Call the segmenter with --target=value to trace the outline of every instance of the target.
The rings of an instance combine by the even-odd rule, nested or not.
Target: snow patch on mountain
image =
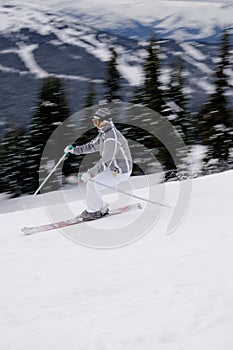
[[[213,84],[209,83],[206,78],[194,78],[196,77],[192,78],[192,82],[200,89],[204,91],[205,93],[209,94],[213,94],[215,92],[215,88]]]
[[[213,70],[210,69],[208,65],[202,62],[196,61],[188,55],[184,54],[182,56],[183,60],[187,61],[190,64],[195,66],[202,72],[208,75],[212,75],[213,74]]]
[[[195,59],[199,61],[205,60],[207,57],[199,50],[195,47],[194,48],[194,44],[192,43],[184,42],[186,43],[180,43],[180,45],[185,53],[189,55]]]

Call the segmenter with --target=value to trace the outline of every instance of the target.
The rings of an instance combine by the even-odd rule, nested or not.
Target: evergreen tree
[[[147,49],[147,57],[144,64],[144,81],[143,85],[137,92],[137,98],[139,102],[148,107],[154,110],[159,113],[161,113],[162,103],[162,95],[161,84],[159,80],[160,71],[160,67],[159,50],[157,42],[154,38],[152,38]]]
[[[232,136],[233,128],[231,114],[228,105],[226,94],[229,88],[228,78],[226,74],[227,69],[231,66],[229,53],[230,49],[228,32],[225,30],[223,33],[219,58],[219,62],[217,63],[214,76],[215,90],[203,107],[199,124],[203,144],[207,146],[207,152],[204,160],[205,164],[205,170],[208,172],[223,170],[227,168],[230,155],[230,150],[233,146],[233,140]]]
[[[153,37],[149,43],[147,50],[147,56],[144,63],[143,67],[144,75],[144,81],[142,85],[136,89],[132,101],[134,103],[140,104],[149,108],[159,113],[161,113],[164,106],[163,99],[163,95],[161,85],[161,83],[159,79],[160,75],[160,69],[161,65],[159,55],[159,47],[157,42]],[[146,118],[142,114],[142,129],[138,131],[135,139],[140,142],[143,142],[144,145],[154,153],[156,153],[156,156],[162,165],[166,174],[166,179],[170,178],[172,172],[174,171],[175,167],[174,161],[172,159],[170,154],[166,148],[159,140],[152,136],[147,135],[143,128],[144,122],[153,124],[152,131],[154,127],[158,130],[160,127],[160,123],[155,123],[151,118],[151,122]]]
[[[6,132],[0,146],[0,173],[1,183],[0,188],[1,192],[5,192],[9,194],[13,197],[18,197],[22,192],[23,182],[22,173],[23,175],[24,155],[24,150],[22,142],[25,132],[23,129],[10,127],[12,128],[7,128]]]
[[[191,135],[192,122],[189,119],[187,109],[188,101],[187,96],[184,92],[184,88],[183,65],[181,59],[180,59],[172,64],[170,80],[168,88],[164,93],[164,104],[162,114],[167,117],[180,134],[185,142],[190,143],[192,142]]]
[[[107,102],[112,102],[113,100],[120,99],[120,96],[119,91],[121,87],[120,84],[121,79],[122,79],[120,74],[117,68],[117,54],[114,48],[111,48],[111,57],[107,64],[107,76],[105,81],[105,85],[107,90],[105,94],[105,95]]]
[[[65,95],[64,87],[60,79],[53,77],[49,77],[43,81],[36,109],[30,126],[28,135],[25,141],[26,153],[26,164],[27,176],[24,182],[24,191],[28,193],[32,193],[39,187],[39,171],[42,154],[45,146],[49,138],[57,126],[59,126],[69,115],[69,111],[66,100]]]
[[[88,85],[88,89],[85,101],[85,108],[92,107],[95,103],[95,99],[94,84],[91,80]]]

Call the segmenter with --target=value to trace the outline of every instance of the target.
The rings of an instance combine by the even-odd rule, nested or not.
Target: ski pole
[[[49,174],[42,183],[39,187],[35,192],[33,195],[34,197],[37,194],[44,185],[49,178],[60,164],[65,158],[67,156],[66,152],[60,159],[53,169],[51,171]]]
[[[124,191],[118,189],[117,192],[118,190],[118,192],[131,197],[134,198],[141,200],[157,205],[168,208],[172,208],[167,204],[160,203],[149,199],[146,199],[142,197],[128,193]],[[108,185],[102,183],[92,179],[89,181],[95,182],[97,184],[110,189],[114,191],[116,189]]]

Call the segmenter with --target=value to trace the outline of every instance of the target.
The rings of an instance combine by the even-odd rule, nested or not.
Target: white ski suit
[[[105,187],[95,183],[95,181],[114,188],[123,180],[128,179],[132,171],[132,160],[130,150],[126,139],[118,129],[114,125],[112,122],[108,122],[103,128],[99,129],[99,133],[97,137],[87,144],[75,147],[74,154],[85,154],[99,151],[101,157],[94,167],[90,168],[88,171],[91,177],[94,181],[87,181],[86,192],[87,212],[95,212],[101,210],[103,207],[103,202],[101,193],[105,188]]]

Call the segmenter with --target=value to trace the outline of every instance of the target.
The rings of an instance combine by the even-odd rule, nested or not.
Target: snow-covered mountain
[[[33,197],[21,197],[22,210],[0,215],[0,278],[1,282],[0,295],[0,348],[10,350],[67,350],[119,349],[124,350],[161,349],[165,350],[186,349],[190,350],[205,349],[226,350],[231,349],[233,342],[232,326],[233,322],[233,263],[232,246],[233,242],[232,227],[232,171],[205,177],[193,180],[193,190],[191,204],[182,223],[172,235],[164,235],[170,214],[166,209],[155,224],[143,238],[121,249],[105,250],[87,249],[67,239],[57,230],[29,236],[22,236],[20,227],[50,222],[44,207],[32,208]],[[102,229],[102,237],[98,230],[96,234],[101,239],[111,234],[117,235],[139,215],[155,215],[148,207],[144,205],[144,211],[120,216],[88,224],[91,228]],[[166,183],[166,197],[170,204],[175,203],[180,183]],[[73,213],[83,209],[84,202],[67,200]],[[63,232],[68,236],[73,234],[73,238],[79,239],[83,233],[80,224],[75,232],[68,228]],[[145,196],[147,188],[140,188],[133,193]],[[112,199],[112,206],[117,198],[108,194],[107,200]],[[159,192],[159,188],[154,186],[154,196]],[[76,192],[74,188],[73,198]]]
[[[1,96],[0,127],[10,120],[28,121],[35,103],[41,79],[51,74],[64,79],[66,86],[71,111],[75,112],[82,108],[89,81],[95,82],[96,87],[97,99],[101,98],[104,91],[105,65],[110,56],[110,49],[113,45],[118,53],[118,68],[124,79],[122,95],[125,99],[130,98],[133,88],[142,82],[142,64],[145,57],[145,30],[153,31],[154,23],[151,27],[152,10],[150,19],[144,12],[150,4],[154,10],[154,3],[147,2],[142,9],[140,23],[139,18],[140,11],[132,0],[132,11],[130,12],[126,3],[122,2],[120,7],[118,1],[112,5],[112,15],[115,19],[108,24],[107,18],[110,14],[110,6],[106,4],[105,12],[95,10],[95,6],[104,6],[99,2],[88,4],[81,1],[70,14],[71,5],[66,2],[53,4],[53,10],[31,4],[20,4],[14,1],[7,5],[2,4],[0,11],[0,52]],[[162,36],[170,38],[160,40],[162,66],[161,73],[161,80],[165,87],[169,79],[169,64],[181,55],[186,64],[184,73],[187,83],[187,91],[192,97],[192,109],[197,110],[207,94],[213,91],[212,75],[218,52],[218,44],[209,45],[195,40],[183,41],[184,37],[181,35],[179,40],[175,40],[173,35],[168,34]],[[132,39],[129,31],[125,37],[115,35],[114,23],[118,23],[119,28],[131,31],[131,24],[140,24],[142,35]],[[215,3],[209,7],[215,9],[211,16],[219,14],[226,8],[226,4]],[[174,25],[178,31],[178,28],[168,15],[166,21],[166,31]],[[128,19],[124,25],[120,25],[123,13],[119,14],[120,8]],[[183,2],[175,2],[171,1],[171,9],[179,5],[182,10]],[[156,2],[156,12],[158,17],[160,12],[161,2]],[[228,69],[229,81],[233,83],[233,71]],[[190,2],[190,9],[185,2],[185,8],[193,12],[192,7],[197,5]],[[231,9],[230,4],[225,16],[226,22]],[[161,24],[157,23],[156,30],[162,29]],[[98,19],[90,16],[99,17],[100,27],[98,23]],[[166,1],[163,6],[168,6]],[[206,5],[202,2],[199,6]],[[107,16],[104,21],[102,16]]]
[[[51,9],[55,9],[75,15],[88,25],[94,25],[98,29],[111,31],[112,33],[130,36],[140,38],[146,38],[153,33],[160,37],[166,38],[170,38],[181,41],[188,40],[202,40],[214,42],[219,39],[219,33],[224,26],[233,27],[233,2],[230,0],[208,1],[162,0],[125,0],[108,2],[101,0],[82,0],[75,2],[70,0],[64,1],[51,0],[43,4]]]
[[[115,45],[120,55],[118,65],[120,71],[125,80],[125,85],[137,85],[141,79],[141,70],[140,63],[145,47],[137,47],[136,41],[113,36],[82,24],[82,22],[70,16],[46,11],[34,6],[17,4],[19,5],[3,5],[0,10],[0,62],[2,103],[0,114],[1,121],[8,116],[14,117],[15,112],[28,116],[38,93],[40,80],[52,74],[65,80],[69,101],[72,111],[80,110],[90,80],[96,84],[96,94],[100,98],[103,92],[103,84],[105,76],[105,65],[110,56],[110,48]]]

